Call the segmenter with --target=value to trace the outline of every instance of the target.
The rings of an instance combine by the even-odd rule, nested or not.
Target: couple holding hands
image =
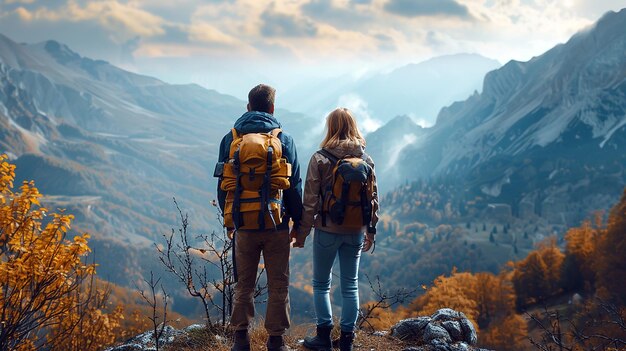
[[[359,308],[358,285],[358,271],[361,252],[370,250],[375,243],[378,203],[377,188],[373,160],[364,152],[365,141],[351,112],[345,108],[337,108],[326,117],[326,134],[321,144],[321,149],[313,154],[309,162],[303,193],[296,147],[292,137],[281,130],[281,125],[274,116],[275,89],[261,83],[249,92],[247,110],[235,123],[233,129],[221,141],[215,175],[218,179],[218,200],[223,213],[225,226],[234,232],[235,297],[230,323],[234,331],[233,351],[250,351],[248,327],[255,314],[253,297],[261,254],[263,254],[268,283],[268,299],[265,326],[268,333],[267,350],[272,351],[287,351],[283,336],[290,325],[289,284],[289,258],[291,246],[302,249],[310,232],[314,227],[313,248],[313,294],[317,325],[316,336],[305,338],[304,345],[308,349],[321,351],[332,350],[331,334],[333,323],[330,296],[332,269],[335,259],[339,258],[342,303],[340,347],[341,351],[351,351]]]

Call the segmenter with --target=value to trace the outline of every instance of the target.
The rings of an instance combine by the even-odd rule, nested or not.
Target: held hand
[[[293,229],[292,229],[290,233],[290,236],[292,247],[297,248],[304,248],[304,241],[299,241],[298,238],[298,234],[297,230]]]
[[[364,239],[362,250],[363,252],[367,252],[368,251],[374,246],[375,242],[375,235],[370,233],[367,233]]]

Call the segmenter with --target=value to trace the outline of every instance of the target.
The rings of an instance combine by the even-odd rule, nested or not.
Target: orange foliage
[[[609,217],[608,227],[605,234],[600,239],[598,243],[598,252],[595,256],[596,260],[595,265],[598,289],[601,296],[611,299],[622,306],[626,305],[626,272],[626,261],[624,254],[626,251],[626,190],[625,190],[620,202],[613,208]]]
[[[451,308],[464,313],[477,327],[477,322],[479,313],[478,308],[478,301],[474,298],[476,295],[477,279],[472,273],[458,273],[454,269],[450,277],[440,276],[434,281],[434,285],[423,295],[419,297],[412,303],[411,307],[417,316],[430,315],[442,308]]]
[[[495,322],[481,334],[481,344],[486,346],[491,349],[498,350],[519,350],[521,345],[525,344],[527,336],[527,321],[522,316],[515,314],[511,314]]]
[[[44,343],[53,349],[62,350],[96,350],[103,346],[99,338],[82,344],[79,349],[69,344],[93,337],[99,333],[108,340],[120,317],[117,311],[110,315],[103,312],[101,308],[105,302],[96,290],[85,285],[95,273],[95,264],[85,264],[82,259],[91,251],[87,243],[88,234],[79,235],[70,240],[66,238],[73,216],[62,213],[50,213],[39,204],[40,194],[32,181],[24,183],[16,193],[13,188],[15,166],[8,163],[5,155],[0,155],[0,313],[2,317],[0,334],[0,349],[32,350]],[[52,218],[44,224],[45,217]]]
[[[488,273],[459,273],[454,270],[449,277],[441,276],[436,279],[433,286],[426,293],[415,300],[410,307],[415,316],[429,315],[441,308],[448,307],[464,313],[482,332],[481,345],[500,350],[519,350],[523,344],[527,330],[525,321],[515,313],[514,306],[515,293],[505,273],[498,276]]]
[[[573,228],[569,229],[565,236],[566,242],[566,252],[571,257],[572,265],[575,265],[575,269],[580,273],[581,277],[573,277],[587,282],[591,282],[595,281],[595,273],[593,265],[595,258],[597,241],[601,233],[598,229],[593,228],[590,221],[585,221],[581,227]]]
[[[551,239],[546,243],[539,245],[538,249],[532,252],[523,260],[516,264],[513,276],[513,282],[518,300],[518,306],[522,306],[540,301],[560,293],[561,273],[565,256],[556,245],[555,239]]]

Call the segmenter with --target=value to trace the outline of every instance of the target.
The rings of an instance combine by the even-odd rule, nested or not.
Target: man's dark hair
[[[270,107],[274,105],[275,95],[275,89],[270,86],[263,84],[259,84],[250,90],[248,96],[248,100],[250,107],[251,111],[256,111],[270,113]]]

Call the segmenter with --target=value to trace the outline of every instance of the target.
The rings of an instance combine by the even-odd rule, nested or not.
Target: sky
[[[295,0],[59,0],[0,0],[0,32],[16,41],[32,43],[53,39],[64,43],[81,55],[104,60],[135,72],[152,75],[173,83],[195,83],[243,98],[252,82],[264,81],[284,89],[293,89],[303,82],[338,77],[355,78],[374,70],[384,70],[442,55],[461,53],[477,53],[504,63],[512,59],[525,61],[544,52],[594,22],[609,10],[616,11],[626,6],[626,0]]]

